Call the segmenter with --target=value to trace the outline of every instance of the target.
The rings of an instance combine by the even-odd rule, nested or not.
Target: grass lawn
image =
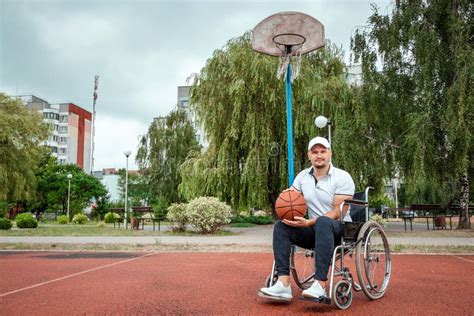
[[[38,227],[33,229],[21,229],[14,227],[10,230],[0,230],[0,236],[135,236],[160,235],[158,231],[152,232],[154,231],[133,230],[120,228],[113,228],[113,226],[101,227],[94,225],[87,224],[83,225],[67,224],[69,225],[41,225],[41,222]]]

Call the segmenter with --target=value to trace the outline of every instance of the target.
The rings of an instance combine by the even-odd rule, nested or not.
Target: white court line
[[[157,254],[156,252],[154,253],[150,253],[142,256],[113,263],[98,267],[90,269],[62,277],[48,281],[47,281],[26,287],[8,292],[1,294],[0,293],[0,297],[4,297],[13,294],[20,292],[37,287],[45,285],[62,280],[73,277],[90,272],[91,272],[116,265],[120,264],[143,258],[149,256]]]
[[[472,260],[467,259],[457,256],[453,255],[453,257],[463,260],[473,263],[474,263],[474,261]]]

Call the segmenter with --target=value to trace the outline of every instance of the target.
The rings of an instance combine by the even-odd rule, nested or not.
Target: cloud
[[[149,126],[145,126],[139,121],[127,119],[104,117],[96,116],[96,133],[94,159],[95,157],[94,170],[100,170],[104,168],[125,168],[126,159],[123,152],[131,149],[132,153],[129,159],[129,169],[138,169],[135,161],[140,135],[146,134]]]
[[[145,133],[153,117],[166,115],[177,103],[177,86],[186,85],[186,80],[192,73],[199,72],[216,49],[222,48],[228,40],[241,35],[269,15],[283,11],[297,11],[304,12],[318,19],[325,25],[327,37],[339,45],[344,45],[347,61],[349,40],[355,26],[365,24],[370,12],[369,2],[362,0],[304,1],[265,0],[259,1],[217,1],[162,1],[140,0],[135,1],[79,0],[18,1],[0,0],[0,90],[13,94],[33,94],[52,103],[72,102],[92,112],[93,77],[99,74],[95,164],[96,168],[120,166],[124,161],[121,152],[126,149],[136,150],[138,135]],[[384,13],[390,0],[376,0]]]

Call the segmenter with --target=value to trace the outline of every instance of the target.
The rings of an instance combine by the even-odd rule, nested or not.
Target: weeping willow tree
[[[363,70],[363,84],[359,90],[355,110],[361,128],[365,130],[371,143],[377,143],[383,150],[381,158],[385,160],[392,173],[399,173],[405,183],[405,189],[412,202],[427,202],[448,204],[457,198],[461,206],[460,228],[468,227],[469,178],[473,176],[472,160],[474,152],[473,140],[474,122],[474,102],[471,85],[474,73],[473,38],[472,18],[474,8],[471,1],[460,0],[412,1],[396,0],[390,15],[382,15],[374,5],[373,14],[369,19],[370,27],[356,33],[352,43],[355,62],[360,62]]]
[[[180,201],[180,197],[178,193],[178,186],[181,180],[178,170],[179,166],[183,163],[188,155],[194,151],[199,151],[200,147],[195,138],[195,130],[187,116],[185,111],[178,109],[170,113],[168,117],[155,119],[151,124],[146,135],[141,138],[136,158],[139,167],[143,174],[143,180],[148,192],[141,192],[141,197],[151,203],[156,203],[164,200],[166,204]]]
[[[251,47],[250,33],[231,40],[221,50],[216,50],[205,66],[195,78],[191,91],[191,105],[204,126],[210,143],[208,150],[202,154],[198,153],[186,160],[180,168],[182,179],[179,189],[186,199],[204,195],[214,195],[240,209],[251,207],[266,208],[272,207],[279,192],[287,186],[287,141],[285,95],[285,82],[276,78],[278,59],[255,53]],[[332,141],[337,144],[346,127],[350,127],[350,123],[341,123],[345,120],[351,120],[351,91],[346,83],[345,72],[341,51],[328,42],[326,48],[303,56],[300,76],[293,82],[293,104],[295,169],[296,173],[309,165],[306,154],[308,140],[319,133],[314,124],[315,116],[324,115],[331,117],[335,130]],[[337,166],[355,171],[358,163],[337,153],[339,146],[335,145],[334,161]],[[362,172],[358,177],[360,186],[372,175],[374,168],[368,172]]]
[[[11,98],[5,94],[0,92],[0,202],[5,201],[9,202],[22,200],[26,200],[34,198],[36,193],[36,180],[35,173],[43,157],[50,150],[41,143],[48,138],[48,128],[43,122],[40,114],[25,107],[19,99]]]

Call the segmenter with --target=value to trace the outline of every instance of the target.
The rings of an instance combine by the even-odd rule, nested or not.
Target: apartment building
[[[17,96],[23,101],[28,108],[38,111],[43,115],[43,120],[48,126],[50,130],[50,134],[46,143],[51,149],[53,156],[57,157],[59,163],[63,164],[68,163],[73,163],[80,167],[87,173],[91,173],[91,141],[92,113],[72,103],[67,103],[51,104],[43,99],[33,95]]]

